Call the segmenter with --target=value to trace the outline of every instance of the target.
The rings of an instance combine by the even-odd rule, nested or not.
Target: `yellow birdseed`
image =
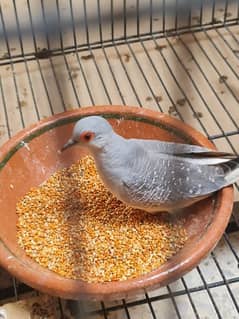
[[[128,207],[113,196],[103,185],[98,174],[92,157],[86,156],[77,163],[58,171],[39,187],[33,188],[18,202],[17,207],[18,220],[17,229],[18,244],[26,251],[27,255],[43,266],[67,278],[80,279],[89,282],[102,282],[123,280],[136,277],[156,269],[182,248],[187,238],[187,234],[181,223],[173,221],[160,215],[154,215]]]

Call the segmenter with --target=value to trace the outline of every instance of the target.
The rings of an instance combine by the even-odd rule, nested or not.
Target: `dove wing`
[[[176,160],[174,156],[169,157],[158,155],[152,156],[150,151],[146,156],[136,163],[133,171],[124,176],[123,183],[129,201],[136,206],[151,207],[165,205],[171,205],[172,203],[184,201],[195,198],[204,196],[214,192],[225,185],[224,173],[222,168],[219,166],[197,165],[178,158]]]
[[[167,142],[156,140],[133,139],[131,139],[131,140],[132,142],[137,144],[143,148],[147,151],[151,151],[156,152],[168,154],[179,155],[184,155],[184,156],[188,155],[218,157],[223,157],[233,158],[237,157],[233,154],[226,152],[221,152],[200,146],[196,145],[177,143],[171,142]]]
[[[226,162],[232,159],[238,158],[233,154],[225,152],[222,152],[199,146],[195,145],[185,144],[170,142],[166,142],[155,140],[131,139],[131,141],[144,149],[145,151],[154,153],[155,154],[167,154],[171,156],[177,157],[189,162],[194,162],[196,159],[198,164],[207,165],[213,165]]]

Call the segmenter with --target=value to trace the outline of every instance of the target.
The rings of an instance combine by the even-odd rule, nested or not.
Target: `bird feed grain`
[[[89,282],[102,282],[123,280],[136,277],[156,269],[176,253],[184,244],[187,238],[186,232],[180,223],[169,220],[161,215],[154,215],[128,207],[113,196],[103,185],[98,174],[92,157],[88,156],[76,163],[55,173],[45,182],[41,186],[33,188],[18,202],[17,207],[18,220],[17,229],[18,242],[28,255],[38,263],[64,277],[83,280]]]

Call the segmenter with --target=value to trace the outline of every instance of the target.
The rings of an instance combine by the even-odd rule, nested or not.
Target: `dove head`
[[[62,151],[76,144],[80,146],[84,146],[95,149],[99,149],[103,147],[114,131],[108,121],[103,118],[99,116],[90,116],[82,119],[77,122],[74,127],[73,131],[72,136],[64,146],[63,145]]]

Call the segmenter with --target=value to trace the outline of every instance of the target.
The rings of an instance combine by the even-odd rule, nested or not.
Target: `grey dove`
[[[88,148],[95,161],[98,172],[105,186],[120,200],[130,206],[144,210],[153,213],[163,211],[167,211],[172,212],[192,204],[208,196],[222,188],[234,183],[239,177],[239,158],[229,153],[215,151],[210,149],[194,145],[176,143],[154,140],[134,139],[136,138],[127,139],[117,134],[107,120],[99,116],[90,116],[80,119],[75,125],[73,131],[72,136],[63,147],[62,151],[69,147],[77,144]]]

